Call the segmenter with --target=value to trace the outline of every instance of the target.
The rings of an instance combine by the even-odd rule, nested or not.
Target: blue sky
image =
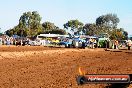
[[[85,24],[86,23],[95,23],[97,17],[108,13],[112,13],[117,14],[117,15],[120,19],[120,23],[118,25],[119,28],[124,28],[127,32],[128,30],[129,35],[132,35],[132,5],[131,7],[132,0],[2,0],[0,3],[0,13],[1,11],[0,20],[0,27],[2,31],[9,30],[7,29],[12,28],[18,24],[19,18],[22,14],[23,13],[29,11],[38,11],[42,18],[41,24],[42,23],[46,21],[49,21],[54,23],[61,28],[63,28],[63,24],[72,19],[77,19]]]

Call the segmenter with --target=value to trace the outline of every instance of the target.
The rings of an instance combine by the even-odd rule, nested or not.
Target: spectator
[[[92,42],[92,49],[96,48],[94,46],[95,39],[93,37]]]
[[[132,43],[132,41],[130,40],[128,40],[128,45],[127,43],[128,47],[128,50],[130,50]]]
[[[116,39],[114,42],[114,49],[115,49],[119,48],[117,47],[118,45],[118,41]]]
[[[93,39],[91,37],[89,41],[90,43],[90,48],[93,48]]]
[[[6,45],[10,45],[10,39],[8,37],[6,40]]]
[[[85,42],[83,40],[82,44],[82,48],[85,49]]]

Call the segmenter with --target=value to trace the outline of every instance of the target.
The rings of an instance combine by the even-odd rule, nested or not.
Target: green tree
[[[6,30],[6,34],[10,35],[11,36],[14,34],[16,34],[20,36],[26,36],[33,37],[42,32],[43,30],[42,31],[42,26],[40,22],[41,20],[41,18],[38,12],[37,11],[29,12],[31,11],[23,13],[19,20],[19,24],[12,29],[11,29],[7,31]],[[10,32],[12,33],[9,33]]]
[[[84,25],[86,26],[82,27],[85,29],[87,35],[94,36],[94,35],[98,36],[103,33],[109,33],[109,31],[107,27],[105,26],[98,26],[94,23],[88,23]]]
[[[128,32],[127,31],[123,31],[123,39],[126,40],[128,39]]]
[[[56,29],[56,25],[55,27],[54,23],[48,22],[44,22],[42,25],[44,30],[46,31]]]
[[[120,39],[127,38],[124,36],[128,36],[124,34],[127,34],[124,30],[120,28],[119,30],[117,27],[117,26],[120,20],[119,19],[116,14],[107,14],[105,15],[99,16],[96,20],[96,24],[98,27],[98,31],[99,29],[100,33],[108,33],[109,34],[111,39]]]
[[[55,29],[47,31],[43,32],[46,34],[50,34],[48,33],[53,34],[58,34],[65,35],[66,33],[66,31],[62,29]]]
[[[41,32],[42,30],[41,23],[40,25],[41,18],[38,12],[36,11],[32,11],[34,12],[28,12],[22,13],[24,14],[20,17],[19,22],[19,28],[22,28],[20,30],[26,33],[27,33],[28,36],[32,37],[38,34],[38,32]]]
[[[110,36],[111,39],[124,40],[128,39],[128,33],[126,31],[125,32],[123,28],[119,28],[121,29],[113,29]]]
[[[96,20],[96,25],[101,26],[103,26],[111,28],[116,28],[120,20],[119,19],[116,14],[107,14],[105,15],[99,16]]]
[[[82,31],[83,27],[83,23],[78,20],[71,20],[69,21],[63,25],[66,30],[67,28],[68,31],[72,31],[73,33],[74,34],[72,35],[77,34],[81,31]],[[68,33],[71,34],[70,32]],[[68,30],[69,28],[70,30]]]
[[[60,28],[58,27],[53,23],[49,22],[44,22],[42,25],[43,29],[43,33],[48,34],[48,33],[53,34],[66,34],[66,31],[62,29],[58,29]]]
[[[97,26],[95,25],[97,24],[92,23],[94,24],[90,23],[88,23],[84,25],[86,26],[82,27],[85,29],[85,33],[88,35],[93,36],[94,35],[98,35],[100,31],[99,31]]]
[[[12,36],[13,34],[13,33],[12,29],[10,29],[6,31],[6,33],[8,36]]]

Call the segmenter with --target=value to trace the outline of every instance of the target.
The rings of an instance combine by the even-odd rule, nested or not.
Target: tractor
[[[98,39],[98,47],[101,48],[112,48],[112,43],[110,39],[108,34],[106,33],[104,33],[100,35]]]

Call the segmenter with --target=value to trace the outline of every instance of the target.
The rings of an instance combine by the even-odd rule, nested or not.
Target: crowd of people
[[[19,39],[18,39],[11,37],[4,37],[6,38],[1,38],[1,42],[0,40],[1,43],[0,44],[3,45],[23,45],[30,44],[29,39],[23,39],[25,40]],[[101,46],[98,45],[99,42],[98,39],[94,38],[87,38],[89,39],[85,39],[85,41],[81,41],[81,43],[79,41],[78,44],[81,44],[82,47],[83,48],[87,47],[86,46],[93,49]],[[121,46],[128,47],[128,50],[130,50],[132,46],[132,41],[131,40],[127,40],[127,41],[122,43],[120,44],[120,41],[116,40],[115,39],[112,43],[113,49],[119,49],[119,48],[121,44],[123,45]],[[105,43],[104,48],[109,48],[108,45],[109,45],[109,41],[106,40]],[[59,43],[59,40],[54,39],[52,42],[52,44],[56,44],[55,45]],[[64,42],[68,42],[71,40],[67,39],[63,39]],[[45,45],[44,43],[43,45]],[[75,43],[74,44],[75,46]]]
[[[128,47],[128,49],[129,51],[132,45],[132,41],[131,40],[127,40],[125,45],[125,42],[124,45]],[[118,40],[114,40],[114,49],[119,49],[119,41]]]

